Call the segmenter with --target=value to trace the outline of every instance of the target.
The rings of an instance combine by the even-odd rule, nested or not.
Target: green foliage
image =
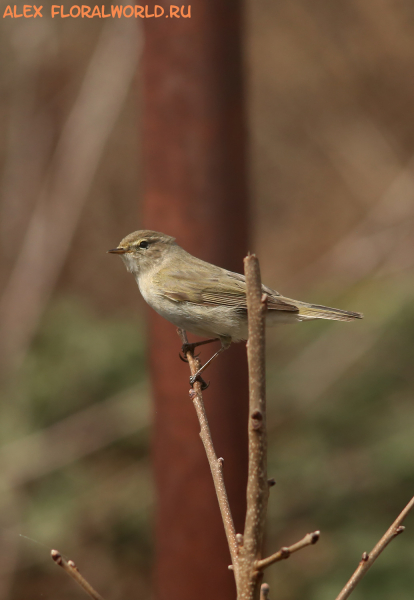
[[[296,396],[294,406],[289,408],[285,397],[290,398],[289,380],[270,377],[271,385],[268,396],[271,429],[269,443],[269,475],[277,478],[277,486],[272,489],[269,506],[269,528],[267,545],[269,552],[294,542],[307,532],[318,529],[322,531],[321,542],[267,571],[265,578],[279,597],[288,600],[307,598],[314,600],[333,600],[356,567],[364,550],[369,552],[412,496],[414,487],[414,405],[412,401],[414,374],[412,367],[414,355],[414,310],[410,301],[393,317],[385,320],[376,332],[376,341],[359,361],[333,382],[322,395],[309,404]],[[407,521],[407,531],[389,546],[373,567],[353,596],[357,600],[391,600],[411,597],[414,586],[414,572],[411,559],[414,540],[414,522],[411,514]],[[300,336],[310,334],[298,332],[296,339],[296,352],[301,352]],[[372,335],[371,325],[368,319],[364,335]],[[318,328],[323,336],[329,330],[329,324]],[[333,344],[332,353],[339,351]],[[274,359],[270,355],[268,365]]]
[[[20,388],[25,397],[25,402],[30,398],[28,405],[33,421],[39,427],[47,425],[55,420],[73,412],[83,406],[103,399],[114,393],[142,380],[144,373],[144,350],[141,326],[136,322],[99,318],[89,312],[80,302],[64,300],[51,307],[44,320],[23,368]]]
[[[296,358],[311,348],[310,361],[318,357],[319,341],[325,339],[329,350],[327,361],[342,351],[340,340],[348,324],[310,323],[303,326],[279,329],[281,342],[270,341],[268,357],[269,443],[269,476],[276,478],[277,484],[271,491],[266,545],[270,553],[301,538],[307,531],[322,530],[321,542],[268,569],[265,577],[275,598],[321,600],[333,600],[356,567],[362,553],[371,549],[413,494],[414,419],[413,384],[414,310],[409,302],[390,315],[383,308],[360,324],[361,338],[373,336],[367,351],[330,383],[322,394],[307,398],[307,377],[318,382],[330,372],[323,363],[316,374],[295,372]],[[146,597],[150,588],[152,545],[150,518],[153,502],[151,472],[148,461],[148,430],[145,426],[131,436],[123,437],[96,451],[19,487],[15,492],[23,508],[21,532],[48,547],[56,547],[84,563],[95,553],[110,566],[108,578],[121,596],[140,582],[140,597]],[[12,396],[6,396],[2,406],[2,426],[10,440],[40,430],[140,383],[145,376],[145,353],[140,323],[97,317],[77,302],[66,300],[52,306],[29,353]],[[412,516],[407,520],[407,531],[389,546],[354,593],[355,600],[404,600],[412,597],[414,577],[411,561],[414,528]],[[47,573],[47,584],[38,591],[50,590],[52,569],[47,560],[48,552],[24,539],[25,568],[19,572],[19,582],[32,581],[31,565]],[[303,377],[305,384],[294,388],[298,377]],[[100,591],[106,592],[100,580]]]
[[[143,400],[137,390],[136,431],[131,435],[108,442],[94,452],[90,452],[67,464],[63,454],[62,464],[47,469],[43,476],[30,477],[10,490],[8,504],[2,506],[9,523],[17,505],[19,509],[19,533],[39,543],[22,538],[21,549],[24,557],[17,578],[15,596],[24,595],[25,584],[34,586],[32,567],[37,564],[37,578],[44,572],[47,583],[39,587],[39,594],[50,593],[54,576],[61,580],[62,575],[49,560],[50,549],[56,547],[65,554],[74,552],[73,558],[87,566],[99,556],[103,567],[110,561],[114,582],[118,568],[123,573],[117,589],[137,575],[144,588],[149,584],[148,567],[152,551],[149,512],[152,506],[152,480],[147,461],[148,449],[148,427],[139,425]],[[142,327],[138,321],[98,317],[79,302],[67,299],[54,304],[47,313],[12,391],[4,394],[1,411],[4,437],[19,442],[32,434],[37,436],[40,447],[48,442],[48,429],[71,415],[81,415],[90,407],[105,403],[129,390],[134,405],[134,391],[144,378],[145,366]],[[67,442],[69,446],[82,448],[85,432],[81,429]]]

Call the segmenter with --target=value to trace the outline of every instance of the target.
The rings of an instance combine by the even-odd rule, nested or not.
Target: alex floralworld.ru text
[[[50,11],[51,18],[65,18],[69,17],[74,18],[119,18],[123,17],[128,18],[157,18],[161,17],[182,18],[191,18],[191,5],[170,5],[167,10],[158,5],[151,7],[147,5],[111,5],[108,7],[95,5],[94,7],[86,5],[74,5],[67,9],[62,5],[52,5]],[[43,6],[29,5],[23,5],[18,10],[17,5],[7,5],[2,18],[41,18],[45,15],[42,14]]]

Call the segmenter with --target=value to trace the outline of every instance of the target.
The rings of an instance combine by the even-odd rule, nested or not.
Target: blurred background
[[[269,475],[278,483],[271,491],[266,545],[269,553],[296,541],[309,531],[322,529],[321,542],[265,572],[274,598],[333,600],[357,565],[363,551],[369,551],[413,494],[414,410],[413,400],[414,288],[414,5],[406,0],[354,0],[342,4],[315,0],[247,1],[244,7],[243,52],[251,226],[249,249],[259,254],[264,282],[287,296],[365,313],[365,320],[355,323],[313,322],[268,332]],[[49,559],[53,546],[75,561],[93,584],[106,598],[152,598],[154,487],[151,466],[151,389],[147,372],[146,307],[120,260],[105,253],[130,232],[143,227],[142,203],[145,174],[142,158],[142,55],[146,33],[136,20],[50,19],[50,4],[45,3],[43,19],[2,19],[0,26],[0,146],[1,168],[0,193],[0,344],[1,390],[0,599],[46,598],[79,599],[83,594]],[[413,551],[414,521],[410,518],[406,533],[389,547],[353,595],[353,599],[412,599],[414,587]],[[214,395],[214,379],[206,398]]]

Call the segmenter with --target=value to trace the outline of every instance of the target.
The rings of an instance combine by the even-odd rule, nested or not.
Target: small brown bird
[[[128,270],[134,275],[141,293],[148,304],[162,316],[178,327],[199,336],[212,338],[189,346],[193,347],[219,340],[222,346],[199,370],[190,380],[191,385],[200,377],[201,372],[224,350],[232,343],[247,339],[247,310],[245,277],[203,261],[189,254],[176,243],[174,238],[159,232],[148,230],[141,230],[130,234],[123,239],[117,248],[107,251],[111,253],[120,254]],[[282,296],[277,292],[263,285],[261,290],[268,295],[267,325],[318,319],[349,321],[362,318],[363,314],[298,301]]]

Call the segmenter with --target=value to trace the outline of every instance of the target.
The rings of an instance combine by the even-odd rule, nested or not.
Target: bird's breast
[[[160,315],[177,326],[189,332],[202,337],[224,337],[231,338],[235,341],[247,338],[247,322],[246,317],[230,307],[201,305],[196,303],[175,301],[165,296],[159,286],[152,278],[138,277],[137,281],[141,294],[147,303]]]

